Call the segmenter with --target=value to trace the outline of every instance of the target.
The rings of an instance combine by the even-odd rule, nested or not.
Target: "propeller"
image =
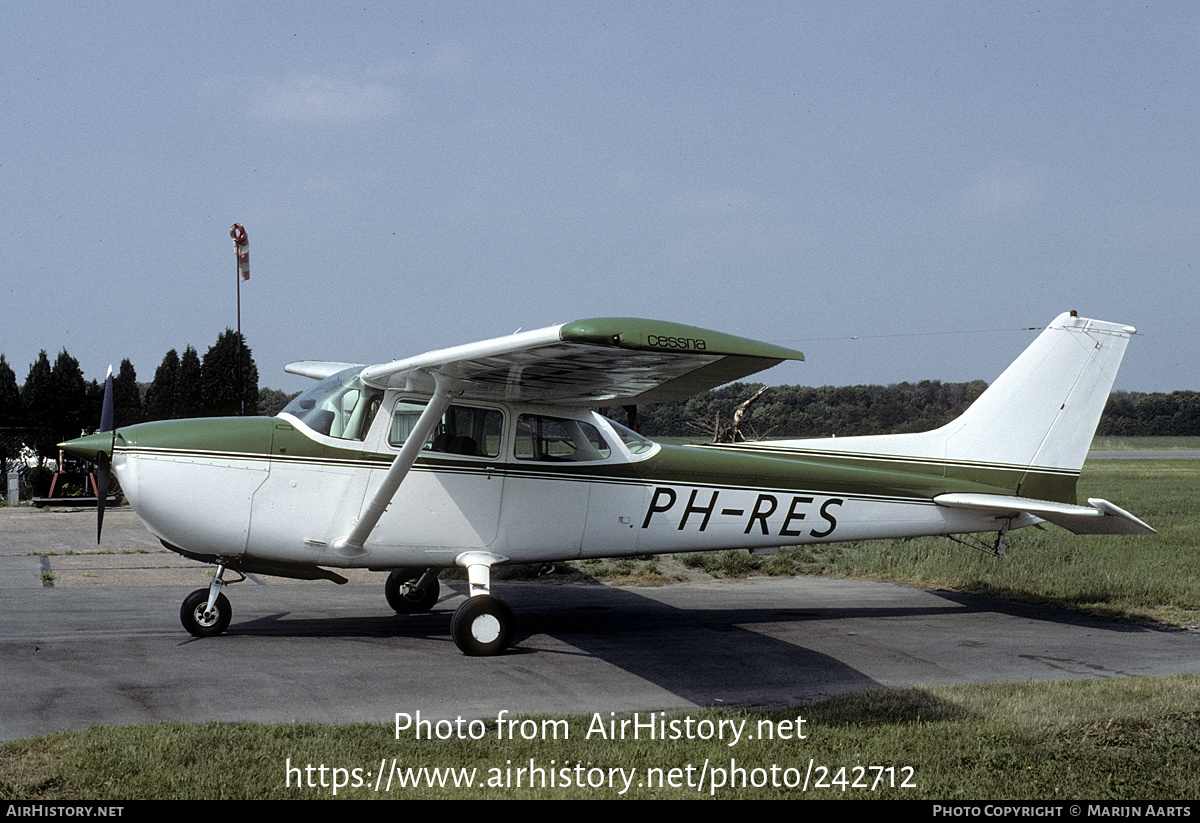
[[[97,483],[97,510],[98,514],[97,529],[97,545],[100,543],[103,522],[110,482],[112,448],[115,448],[115,440],[113,388],[113,378],[111,364],[107,372],[103,401],[101,421],[98,433],[112,432],[112,445],[108,452],[98,450],[96,459],[98,476]]]

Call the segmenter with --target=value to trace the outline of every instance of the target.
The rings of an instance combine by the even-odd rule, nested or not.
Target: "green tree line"
[[[960,383],[926,380],[915,383],[814,387],[791,385],[772,387],[751,408],[742,431],[748,437],[828,437],[926,431],[944,425],[962,413],[988,386],[983,380]],[[181,357],[174,349],[166,354],[149,384],[139,384],[132,363],[124,359],[114,377],[114,411],[118,426],[153,420],[239,414],[244,401],[246,415],[277,413],[292,396],[258,386],[258,373],[249,347],[241,347],[245,395],[237,393],[237,334],[227,328],[203,357],[189,344]],[[52,363],[43,349],[20,388],[6,358],[0,353],[0,458],[14,456],[23,444],[47,459],[56,456],[56,444],[98,424],[104,385],[85,381],[77,361],[64,349]],[[1170,393],[1113,392],[1097,432],[1105,436],[1200,436],[1200,392],[1178,391]],[[639,407],[638,428],[649,437],[707,437],[720,425],[728,424],[738,406],[753,395],[762,384],[736,383],[682,400]],[[628,422],[624,411],[610,408],[615,419]]]
[[[202,358],[191,344],[186,347],[182,357],[173,349],[167,353],[149,385],[139,384],[133,364],[125,358],[113,376],[114,418],[120,426],[155,420],[259,413],[258,373],[249,346],[241,345],[242,394],[238,390],[238,333],[226,328]],[[41,459],[57,457],[57,443],[98,426],[102,409],[104,386],[98,380],[86,381],[77,360],[64,347],[52,364],[44,349],[30,366],[24,383],[18,388],[15,374],[4,355],[0,353],[0,459],[15,457],[23,445],[32,448]],[[266,389],[268,401],[274,406],[273,392]]]
[[[826,437],[922,431],[937,428],[962,413],[988,386],[983,380],[954,384],[929,379],[918,383],[815,387],[795,385],[773,386],[751,406],[741,428],[745,437]],[[728,425],[739,405],[753,396],[763,385],[755,383],[736,383],[682,400],[640,406],[637,413],[639,431],[650,437],[691,437],[711,435],[718,425]],[[610,409],[615,418],[627,423],[627,417]]]
[[[743,425],[743,434],[749,437],[822,437],[920,431],[935,428],[961,414],[987,387],[986,382],[950,383],[929,380],[889,385],[830,386],[816,387],[789,385],[772,387],[750,407],[750,412]],[[648,436],[684,437],[710,434],[718,423],[727,426],[738,406],[756,393],[763,384],[736,383],[682,400],[647,405],[638,409],[639,429]]]
[[[1111,394],[1104,414],[1098,427],[1097,434],[1104,436],[1200,436],[1200,391],[1176,391],[1168,393],[1115,392]]]
[[[983,380],[960,383],[927,380],[914,383],[814,387],[790,385],[772,387],[751,406],[742,433],[748,437],[818,437],[868,435],[925,431],[935,429],[957,418],[988,386]],[[1200,436],[1200,391],[1178,391],[1167,393],[1112,392],[1096,432],[1102,436]],[[736,383],[683,400],[649,405],[638,408],[639,431],[650,437],[702,437],[711,435],[718,423],[727,426],[738,406],[756,393],[762,384]],[[626,414],[610,409],[614,418],[627,423]]]

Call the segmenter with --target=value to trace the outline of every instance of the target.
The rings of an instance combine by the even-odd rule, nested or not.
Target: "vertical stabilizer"
[[[901,460],[938,470],[946,476],[980,480],[987,471],[987,482],[1021,496],[1074,503],[1075,485],[1131,335],[1135,333],[1134,327],[1077,317],[1074,313],[1065,313],[1057,317],[1003,373],[959,418],[936,430],[922,433],[771,442],[771,449],[839,455],[887,463]]]
[[[1131,335],[1135,333],[1134,327],[1081,318],[1067,312],[1057,317],[961,417],[934,433],[945,436],[945,458],[953,460],[966,460],[1080,471]]]

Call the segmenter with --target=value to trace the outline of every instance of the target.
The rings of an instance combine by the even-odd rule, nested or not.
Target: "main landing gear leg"
[[[452,619],[451,630],[454,641],[460,650],[468,656],[489,656],[503,653],[511,642],[515,626],[515,621],[512,611],[505,602],[490,595],[490,566],[507,558],[482,552],[471,552],[456,559],[459,565],[466,566],[470,585],[470,598],[457,609]]]
[[[189,633],[197,637],[211,637],[219,635],[225,631],[231,619],[232,613],[231,605],[221,590],[226,584],[223,577],[226,568],[223,563],[218,563],[216,572],[209,589],[196,589],[182,603],[180,614],[182,624]]]

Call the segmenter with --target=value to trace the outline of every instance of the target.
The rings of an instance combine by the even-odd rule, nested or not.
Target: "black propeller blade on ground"
[[[102,451],[97,453],[97,510],[98,514],[97,529],[97,544],[100,544],[104,515],[110,483],[111,457],[111,447],[109,453]],[[115,446],[113,383],[112,369],[110,364],[107,372],[99,432],[113,432],[113,445]]]

